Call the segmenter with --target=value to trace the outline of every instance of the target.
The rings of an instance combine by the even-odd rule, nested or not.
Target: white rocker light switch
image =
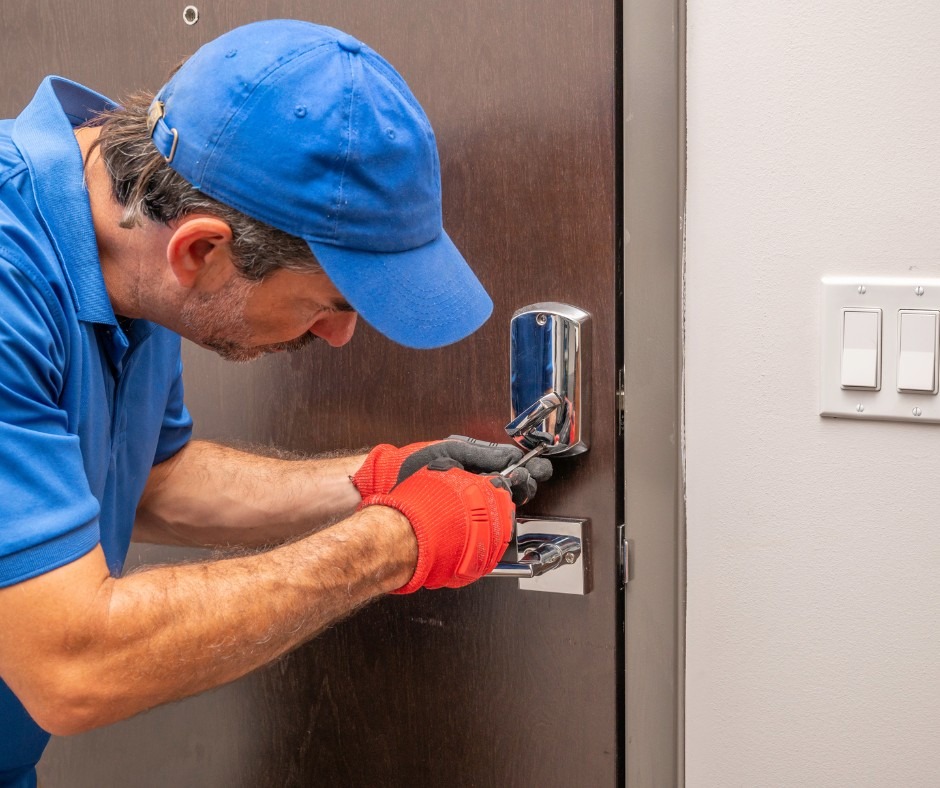
[[[841,377],[842,389],[854,389],[879,390],[881,383],[881,327],[882,313],[880,309],[856,309],[844,308],[843,315]]]
[[[897,388],[899,392],[936,394],[938,390],[937,359],[938,341],[938,319],[940,312],[920,310],[900,310],[899,315],[899,351],[897,371]]]

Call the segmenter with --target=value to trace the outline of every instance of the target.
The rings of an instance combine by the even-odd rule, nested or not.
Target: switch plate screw
[[[916,417],[918,417],[922,415],[922,409],[919,407],[914,407],[912,410],[912,414]]]
[[[864,295],[867,291],[867,287],[865,285],[862,285],[858,286],[857,291],[860,295]]]
[[[193,5],[187,5],[183,11],[183,19],[186,25],[192,26],[197,23],[199,19],[199,11],[197,7]]]
[[[924,295],[925,290],[923,286],[918,285],[914,289],[914,291],[917,296],[921,296]]]
[[[860,403],[856,405],[856,410],[859,414],[860,413],[864,412],[864,405]]]
[[[541,326],[543,326],[547,323],[548,319],[546,315],[541,313],[536,316],[536,323]]]

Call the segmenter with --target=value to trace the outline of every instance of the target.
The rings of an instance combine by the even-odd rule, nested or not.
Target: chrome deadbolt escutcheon
[[[556,302],[542,302],[515,311],[510,325],[510,383],[511,419],[505,431],[525,452],[523,458],[501,472],[506,477],[518,466],[539,455],[558,457],[577,455],[588,450],[590,391],[590,314],[576,307]],[[584,554],[584,521],[552,518],[519,518],[516,523],[516,542],[517,560],[500,562],[490,576],[520,578],[520,588],[534,590],[583,595],[590,589]]]

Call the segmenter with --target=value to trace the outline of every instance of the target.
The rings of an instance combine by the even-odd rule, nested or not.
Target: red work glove
[[[397,509],[407,517],[415,533],[418,544],[418,560],[413,576],[407,584],[393,593],[412,593],[420,588],[461,587],[475,581],[493,569],[505,551],[512,536],[515,509],[505,479],[497,476],[487,477],[474,474],[453,467],[448,459],[435,461],[411,475],[389,493],[373,495],[365,499],[360,506],[383,505]]]
[[[385,444],[377,446],[371,451],[352,481],[364,499],[371,495],[388,493],[391,489],[421,468],[436,460],[453,460],[452,466],[476,473],[488,473],[499,472],[522,458],[523,452],[517,445],[491,443],[461,436],[452,436],[442,441],[416,443],[400,448]],[[511,473],[508,478],[514,503],[521,505],[536,495],[537,483],[547,481],[552,473],[552,465],[546,458],[535,458]]]
[[[400,448],[387,444],[377,445],[370,451],[361,467],[353,477],[352,481],[364,500],[371,495],[389,493],[393,487],[406,477],[398,478],[403,463],[413,454],[433,445],[436,441],[416,443]]]

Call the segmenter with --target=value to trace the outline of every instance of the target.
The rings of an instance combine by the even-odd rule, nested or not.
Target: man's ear
[[[229,224],[215,216],[199,214],[185,217],[171,224],[173,233],[167,245],[167,261],[179,284],[186,288],[195,288],[208,292],[216,292],[227,282],[234,271],[231,246],[232,232]]]

